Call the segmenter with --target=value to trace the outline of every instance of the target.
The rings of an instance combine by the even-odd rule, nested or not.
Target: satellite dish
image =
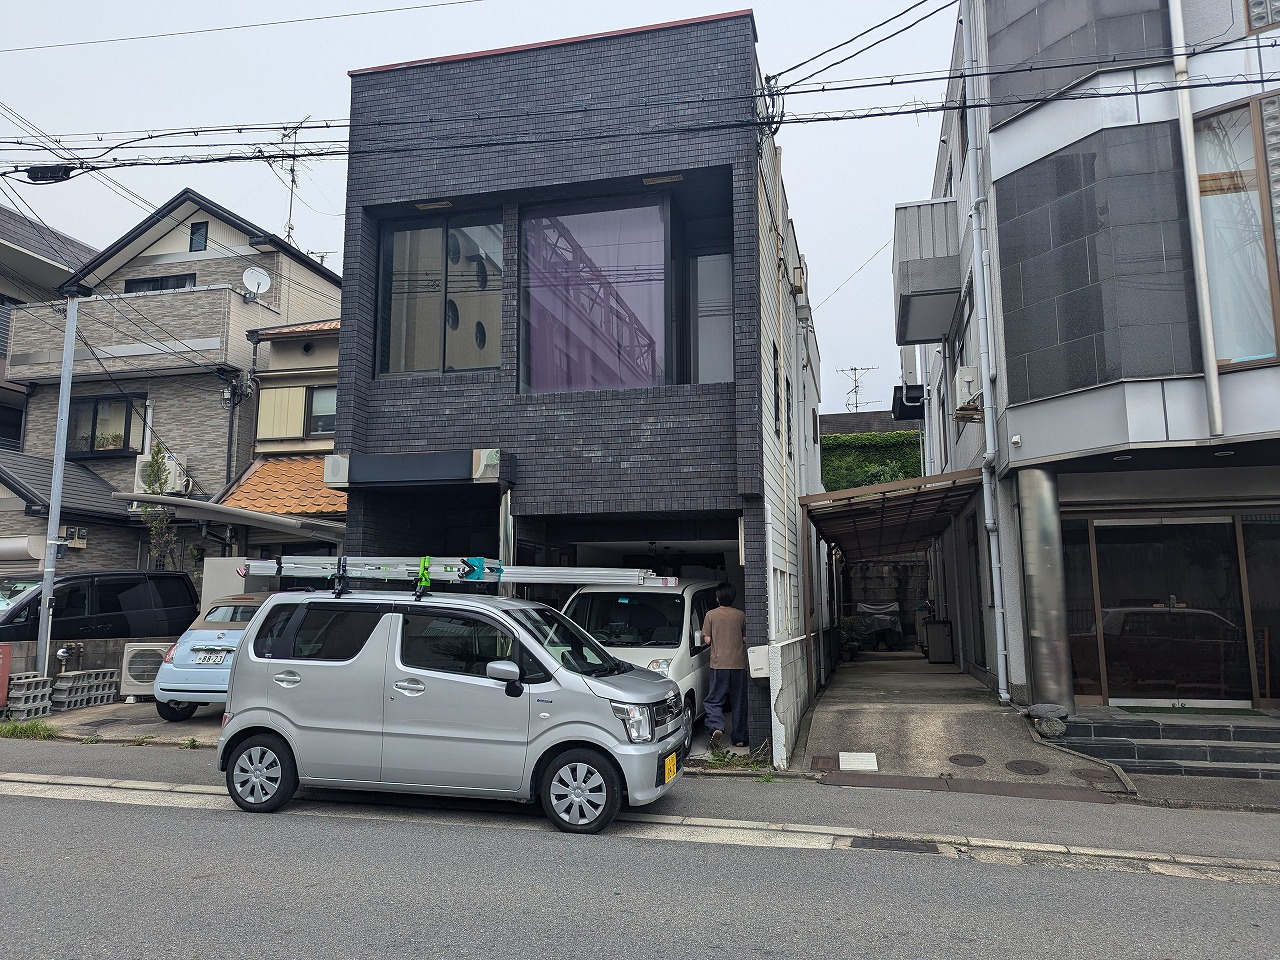
[[[271,282],[269,274],[260,267],[250,267],[244,273],[242,279],[245,286],[250,295],[246,295],[246,299],[253,299],[270,288]]]

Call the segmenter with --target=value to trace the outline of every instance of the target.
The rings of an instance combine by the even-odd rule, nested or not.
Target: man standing
[[[745,613],[732,606],[737,592],[731,584],[721,583],[716,591],[718,607],[705,614],[702,630],[704,642],[710,644],[710,686],[705,702],[706,722],[711,732],[710,747],[714,750],[719,748],[725,732],[724,702],[729,699],[732,718],[730,733],[732,744],[746,747],[748,740],[746,698],[747,673],[746,630]]]

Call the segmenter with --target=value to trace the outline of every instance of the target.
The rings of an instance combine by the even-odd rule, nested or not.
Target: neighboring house
[[[376,555],[487,555],[522,564],[651,565],[683,577],[708,577],[736,582],[751,644],[799,639],[784,650],[786,676],[774,697],[808,693],[816,670],[808,641],[823,617],[822,560],[797,508],[798,495],[818,489],[817,348],[804,291],[803,267],[787,212],[778,148],[756,114],[759,76],[753,16],[739,12],[601,35],[354,71],[336,451],[327,470],[331,484],[348,491],[346,552]],[[752,685],[751,742],[776,741],[768,689]]]
[[[97,253],[96,249],[4,206],[0,205],[0,450],[17,450],[21,448],[23,421],[27,392],[26,385],[11,382],[7,373],[12,309],[15,305],[57,299],[58,289],[76,270]]]
[[[76,271],[68,280],[91,292],[78,301],[79,342],[75,355],[67,450],[68,461],[91,470],[121,496],[142,492],[144,460],[156,445],[169,456],[170,476],[167,493],[195,502],[211,500],[252,459],[253,405],[245,403],[252,352],[245,335],[251,329],[329,318],[338,310],[340,278],[289,244],[190,189],[184,190]],[[13,306],[9,377],[31,387],[23,452],[34,457],[53,457],[65,311],[64,299]],[[230,551],[242,528],[220,529],[206,542],[204,525],[184,528],[180,549],[184,557],[201,557],[206,550]],[[132,548],[114,559],[114,565],[134,566],[139,550]]]
[[[324,485],[324,456],[334,450],[339,323],[338,319],[251,330],[246,335],[255,349],[254,374],[257,415],[253,463],[217,501],[226,506],[280,515],[340,522],[345,519],[346,494]],[[245,553],[263,557],[334,551],[335,545],[292,539],[280,531],[250,530]]]
[[[1085,2],[1068,18],[1057,3],[982,4],[969,1],[963,17],[972,25],[978,72],[948,89],[953,103],[995,103],[946,115],[930,201],[899,205],[895,255],[899,344],[918,344],[931,480],[970,494],[946,508],[954,514],[934,553],[944,572],[938,611],[957,625],[959,662],[1019,702],[1276,705],[1280,692],[1280,281],[1276,255],[1280,196],[1280,85],[1274,80],[1280,16],[1272,5],[1213,0],[1187,7],[1186,43],[1190,56],[1191,78],[1230,74],[1231,83],[1198,83],[1185,113],[1172,91],[1171,16],[1164,2],[1123,5]],[[1109,631],[1108,611],[1138,609],[1210,613],[1161,619],[1176,628]],[[974,216],[986,225],[986,252],[974,241]],[[987,504],[974,476],[989,462]],[[961,33],[950,68],[963,66]],[[1132,95],[1091,99],[1125,86]],[[1192,237],[1203,230],[1202,260]]]

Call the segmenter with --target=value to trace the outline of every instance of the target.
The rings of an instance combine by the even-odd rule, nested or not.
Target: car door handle
[[[290,688],[300,684],[302,677],[291,669],[272,676],[273,681],[283,687]]]
[[[395,682],[393,685],[395,689],[410,696],[414,696],[422,694],[426,689],[425,685],[422,681],[415,679],[406,679]]]

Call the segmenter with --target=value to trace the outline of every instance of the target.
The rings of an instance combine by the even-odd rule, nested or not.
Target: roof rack
[[[335,557],[286,556],[273,560],[248,560],[244,566],[245,575],[324,579],[333,581],[335,596],[347,592],[351,580],[398,582],[413,585],[415,598],[419,598],[430,588],[433,581],[539,584],[614,584],[624,586],[678,586],[679,578],[657,576],[653,571],[636,568],[533,566],[505,566],[498,561],[480,557],[373,557],[341,556]]]

